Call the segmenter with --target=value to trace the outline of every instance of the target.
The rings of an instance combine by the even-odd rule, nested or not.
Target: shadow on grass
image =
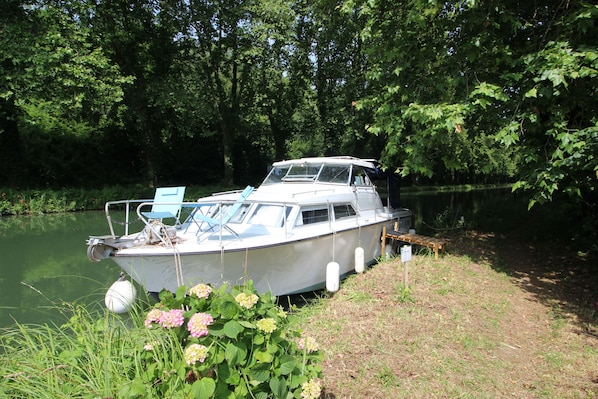
[[[548,208],[542,208],[519,216],[518,226],[507,231],[484,232],[480,230],[472,231],[462,231],[449,237],[450,241],[449,252],[458,255],[464,255],[477,262],[486,262],[496,271],[509,275],[520,288],[529,292],[539,301],[549,307],[555,320],[566,318],[576,327],[578,333],[588,335],[598,339],[598,260],[595,253],[579,251],[580,238],[574,230],[574,218],[562,216]]]

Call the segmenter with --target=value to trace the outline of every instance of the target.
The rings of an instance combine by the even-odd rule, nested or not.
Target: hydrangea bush
[[[322,357],[317,342],[311,337],[302,335],[291,326],[291,316],[275,303],[275,298],[269,293],[259,296],[250,281],[245,285],[229,287],[224,285],[215,290],[207,284],[200,284],[188,289],[182,286],[173,294],[164,290],[160,295],[160,301],[147,314],[144,323],[148,333],[141,357],[145,371],[137,380],[137,387],[143,385],[142,393],[132,385],[124,386],[119,395],[130,398],[145,396],[156,397],[227,398],[254,398],[315,399],[321,396],[320,378]],[[173,359],[180,358],[179,365],[165,360],[162,346],[173,346],[167,342],[175,342],[179,347],[168,348],[172,353]]]

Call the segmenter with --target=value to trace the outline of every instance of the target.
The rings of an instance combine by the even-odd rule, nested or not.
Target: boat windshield
[[[327,183],[348,184],[350,175],[351,165],[341,165],[318,163],[302,164],[296,164],[277,166],[272,169],[264,181],[263,185],[285,182],[312,182]]]

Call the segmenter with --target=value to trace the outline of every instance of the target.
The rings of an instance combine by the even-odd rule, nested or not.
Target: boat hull
[[[204,283],[218,286],[225,282],[232,284],[241,284],[251,279],[259,293],[269,291],[276,295],[285,295],[316,290],[325,287],[327,263],[335,261],[339,264],[341,277],[355,270],[355,249],[361,246],[364,250],[364,259],[368,262],[374,261],[381,256],[381,239],[383,227],[392,228],[391,220],[360,227],[313,237],[249,248],[223,249],[218,251],[187,253],[178,252],[175,247],[170,254],[158,254],[120,255],[117,251],[113,256],[114,261],[137,282],[150,292],[158,292],[164,289],[174,292],[179,285],[192,286],[199,283]]]

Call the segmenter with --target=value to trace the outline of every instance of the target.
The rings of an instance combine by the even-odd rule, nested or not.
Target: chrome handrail
[[[112,218],[110,214],[110,206],[125,204],[125,223],[124,221],[125,230],[124,235],[128,235],[129,233],[130,215],[131,210],[130,207],[131,204],[147,202],[153,202],[153,199],[140,199],[136,200],[123,200],[109,201],[105,203],[105,213],[111,234],[113,238],[116,238]]]

